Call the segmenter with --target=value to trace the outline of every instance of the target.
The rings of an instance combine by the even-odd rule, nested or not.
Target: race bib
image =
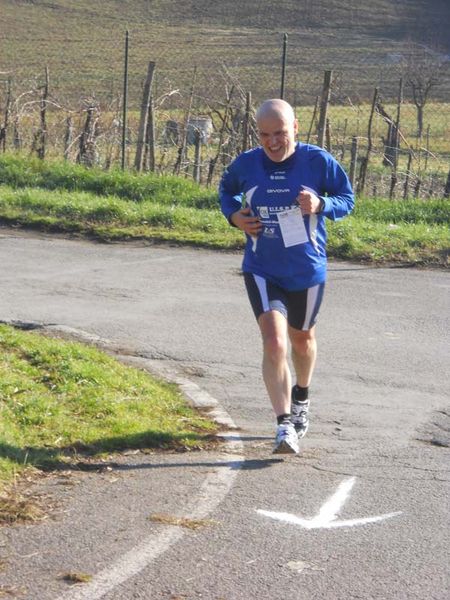
[[[285,248],[308,242],[309,241],[300,207],[295,207],[277,213],[277,216]]]

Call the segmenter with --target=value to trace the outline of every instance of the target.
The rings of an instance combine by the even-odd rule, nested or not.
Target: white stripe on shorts
[[[315,307],[320,286],[319,284],[308,289],[307,294],[307,301],[306,305],[305,318],[302,329],[304,331],[311,329],[311,322]]]
[[[258,275],[253,274],[253,276],[259,291],[262,304],[263,311],[266,312],[270,310],[270,305],[267,290],[267,284],[266,280],[262,277]]]

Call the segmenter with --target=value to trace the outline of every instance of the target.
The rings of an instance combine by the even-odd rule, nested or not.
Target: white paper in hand
[[[294,208],[282,211],[276,214],[277,216],[285,248],[308,242],[308,237],[300,207],[294,207]]]

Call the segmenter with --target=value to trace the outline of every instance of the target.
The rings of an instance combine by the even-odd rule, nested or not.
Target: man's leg
[[[292,359],[297,379],[297,385],[305,389],[310,385],[314,369],[317,355],[317,344],[315,334],[315,326],[308,330],[304,331],[295,329],[289,326],[288,330],[292,348]]]
[[[309,427],[309,399],[308,401],[309,388],[315,364],[317,352],[317,345],[315,335],[315,329],[314,325],[311,329],[303,331],[289,327],[289,336],[291,341],[292,351],[292,357],[297,379],[297,383],[292,389],[291,418],[299,438],[303,437],[306,434]]]
[[[277,418],[277,430],[274,449],[274,453],[298,453],[298,439],[295,428],[291,420],[291,376],[287,360],[288,339],[287,334],[287,299],[286,294],[282,289],[267,281],[263,277],[248,273],[244,273],[245,284],[253,310],[260,328],[263,346],[262,374],[272,406]]]
[[[263,353],[262,372],[267,391],[275,413],[277,417],[284,415],[290,414],[291,392],[291,376],[287,360],[287,320],[278,310],[271,310],[260,315],[258,322],[262,336],[263,346]]]
[[[295,428],[291,420],[291,376],[287,360],[287,321],[285,316],[275,309],[259,315],[258,322],[261,332],[263,344],[263,356],[262,369],[263,377],[277,420],[278,425],[273,453],[290,454],[297,454],[299,450],[298,445],[298,440]]]

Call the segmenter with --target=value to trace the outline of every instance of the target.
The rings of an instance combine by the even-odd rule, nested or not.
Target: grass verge
[[[2,154],[0,158],[0,182],[16,189],[28,187],[41,189],[86,192],[102,196],[114,196],[121,199],[140,201],[156,201],[161,204],[168,204],[172,206],[190,206],[198,208],[217,208],[217,195],[215,191],[201,186],[189,179],[169,175],[159,176],[152,173],[136,174],[132,172],[115,169],[105,171],[99,168],[89,168],[69,162],[53,161],[45,161],[16,154]]]
[[[130,172],[113,171],[107,172],[66,163],[31,160],[16,155],[5,155],[0,158],[0,213],[0,223],[54,232],[73,233],[90,236],[106,241],[137,239],[175,242],[228,250],[242,249],[244,240],[241,232],[229,226],[219,211],[217,193],[203,188],[186,179],[149,174],[137,175]],[[396,200],[359,198],[353,215],[338,223],[328,222],[329,241],[328,252],[331,257],[377,263],[400,262],[419,265],[447,266],[450,244],[450,200]]]
[[[204,418],[188,406],[175,386],[159,381],[140,370],[125,366],[99,350],[77,343],[52,339],[32,332],[24,332],[0,323],[0,489],[29,467],[45,470],[69,468],[71,460],[80,453],[94,455],[132,448],[189,449],[205,447],[211,443],[211,437],[217,429],[214,423]]]

